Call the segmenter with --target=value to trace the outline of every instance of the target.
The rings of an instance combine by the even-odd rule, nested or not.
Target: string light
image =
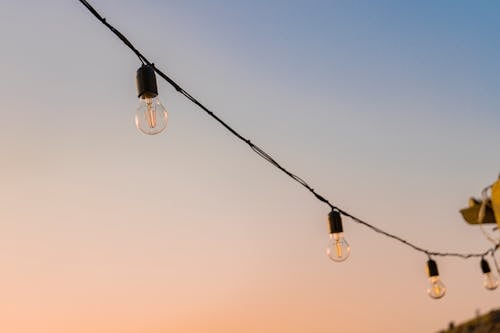
[[[137,70],[136,82],[140,104],[136,111],[135,118],[136,127],[145,134],[152,135],[157,134],[163,131],[167,125],[168,117],[167,111],[159,99],[158,94],[156,78],[153,66],[143,65]]]
[[[345,261],[349,257],[350,253],[350,247],[348,243],[343,236],[343,228],[341,215],[338,210],[333,210],[329,213],[328,217],[330,233],[330,238],[328,246],[326,250],[326,254],[332,261],[339,262]]]
[[[140,99],[145,99],[146,107],[136,114],[136,123],[138,128],[147,134],[155,134],[161,132],[166,127],[167,117],[166,111],[161,103],[156,104],[156,111],[150,111],[153,104],[149,105],[147,100],[156,98],[157,94],[155,72],[177,91],[198,107],[227,130],[239,140],[246,144],[258,155],[305,188],[319,201],[329,206],[331,210],[328,218],[330,227],[330,244],[327,250],[328,256],[335,261],[343,261],[350,255],[350,247],[343,237],[343,229],[341,215],[349,217],[351,221],[364,226],[377,233],[397,241],[406,246],[429,257],[427,264],[428,273],[431,284],[428,293],[433,298],[440,298],[444,296],[446,288],[440,280],[436,263],[430,256],[449,257],[455,257],[463,259],[482,258],[490,253],[492,257],[500,246],[499,242],[491,248],[479,253],[438,252],[429,250],[416,245],[409,241],[381,229],[337,207],[326,198],[320,194],[304,180],[287,169],[261,148],[242,135],[180,86],[172,79],[155,66],[120,32],[110,24],[85,0],[77,0],[83,5],[104,25],[111,31],[131,50],[136,54],[142,64],[137,74],[137,82]],[[141,94],[141,87],[145,87],[146,94]]]
[[[482,258],[480,264],[481,269],[484,276],[484,284],[483,282],[484,287],[488,290],[494,290],[498,287],[499,283],[497,279],[493,274],[491,271],[489,264],[484,258]]]
[[[439,299],[444,296],[446,292],[446,288],[440,279],[437,264],[435,261],[429,258],[427,262],[427,271],[429,278],[430,285],[427,290],[429,296],[434,299]]]

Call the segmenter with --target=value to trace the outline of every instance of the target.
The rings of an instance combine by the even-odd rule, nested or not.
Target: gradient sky
[[[159,81],[161,99],[169,111],[169,124],[164,134],[147,138],[132,125],[136,106],[135,73],[140,64],[132,53],[76,1],[0,1],[0,58],[2,117],[0,124],[0,331],[7,333],[122,333],[379,332],[435,332],[453,320],[459,322],[499,306],[499,291],[489,292],[483,289],[478,260],[438,259],[441,276],[449,292],[440,302],[426,296],[425,256],[345,219],[345,234],[352,247],[351,257],[342,264],[331,263],[325,255],[327,208],[241,144],[164,82]],[[346,2],[342,1],[96,1],[91,2],[151,60],[233,126],[269,152],[339,206],[376,225],[432,250],[470,252],[484,251],[489,245],[478,229],[465,224],[457,211],[500,173],[500,63],[500,3],[491,1]]]

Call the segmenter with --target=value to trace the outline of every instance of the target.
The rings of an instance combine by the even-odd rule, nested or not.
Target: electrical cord
[[[270,154],[241,134],[204,105],[153,64],[119,31],[114,27],[102,16],[85,0],[77,0],[82,4],[103,24],[112,32],[130,49],[135,53],[143,65],[148,65],[153,67],[154,71],[177,91],[201,109],[238,139],[250,147],[256,154],[281,171],[293,180],[301,185],[314,195],[315,198],[329,206],[332,210],[336,210],[343,215],[350,218],[354,222],[364,226],[379,234],[383,235],[411,248],[416,251],[426,254],[430,258],[431,256],[448,257],[455,257],[464,259],[475,258],[482,258],[489,254],[493,256],[500,246],[500,243],[495,244],[494,247],[488,249],[482,252],[474,253],[441,252],[437,251],[433,251],[416,245],[411,242],[391,233],[385,231],[345,211],[331,203],[327,198],[320,194],[304,180],[290,171],[274,159]]]

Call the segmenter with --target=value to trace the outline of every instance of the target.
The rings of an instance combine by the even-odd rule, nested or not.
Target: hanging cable
[[[177,91],[202,110],[221,125],[235,137],[250,147],[256,154],[281,171],[293,180],[301,185],[314,195],[317,200],[326,204],[332,209],[349,218],[354,222],[364,226],[377,233],[393,239],[411,248],[416,251],[426,254],[427,256],[454,257],[465,259],[474,258],[481,258],[489,254],[494,255],[494,252],[499,248],[500,244],[496,244],[494,247],[478,253],[469,253],[441,252],[429,250],[416,245],[398,236],[385,231],[341,209],[333,204],[324,196],[320,194],[303,179],[293,173],[286,168],[267,152],[237,131],[180,86],[172,79],[159,69],[151,62],[119,31],[107,22],[106,18],[102,16],[85,0],[77,0],[82,4],[103,24],[117,36],[139,59],[143,65],[151,66],[157,74],[167,82]]]

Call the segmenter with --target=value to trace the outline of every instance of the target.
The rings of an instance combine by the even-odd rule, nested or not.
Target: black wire
[[[343,215],[350,218],[355,222],[364,226],[375,232],[397,241],[419,252],[426,254],[427,256],[456,257],[464,259],[475,258],[482,258],[490,253],[493,255],[496,250],[500,247],[500,244],[481,253],[468,253],[440,252],[428,250],[414,244],[400,237],[385,231],[361,219],[356,217],[332,204],[328,199],[321,195],[304,180],[291,172],[279,163],[268,153],[235,130],[228,124],[189,93],[181,87],[173,80],[155,66],[138,50],[133,45],[125,36],[110,24],[85,0],[77,0],[82,4],[102,23],[109,29],[128,47],[137,55],[142,64],[146,64],[152,66],[157,74],[171,85],[176,90],[197,106],[204,111],[238,139],[246,144],[259,156],[265,160],[311,192],[318,200],[326,204],[333,210],[337,210]]]

